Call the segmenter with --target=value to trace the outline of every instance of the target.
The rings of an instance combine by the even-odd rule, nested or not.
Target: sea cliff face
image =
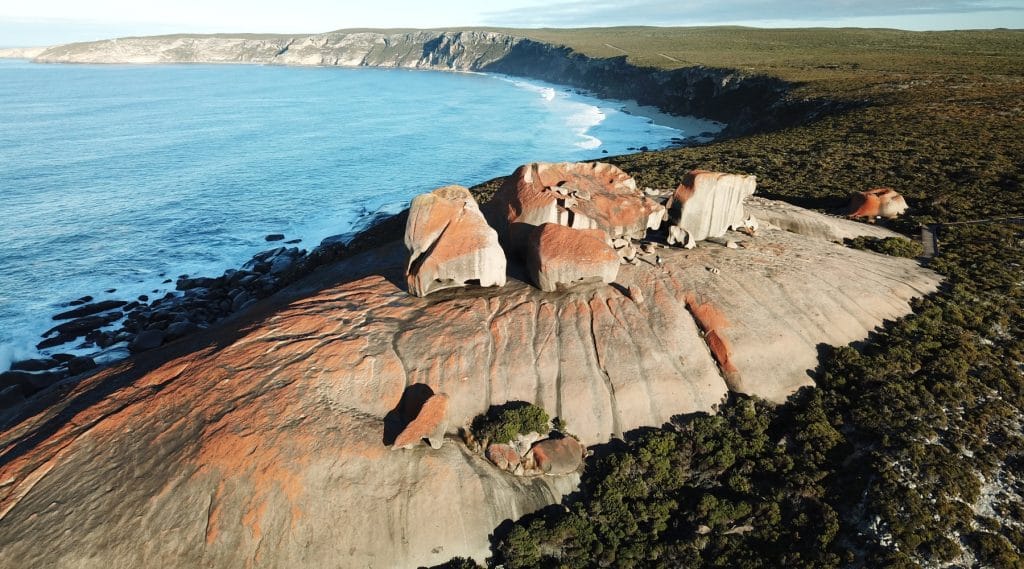
[[[243,35],[134,37],[55,46],[42,52],[34,61],[50,63],[228,63],[399,68],[491,72],[534,78],[583,89],[608,98],[633,99],[672,114],[697,116],[728,123],[727,136],[783,126],[814,116],[830,104],[822,101],[795,101],[787,99],[788,84],[782,80],[723,69],[692,67],[666,71],[634,66],[624,58],[593,59],[567,48],[500,33],[480,31],[418,31],[405,33],[334,32],[304,36],[253,36]]]

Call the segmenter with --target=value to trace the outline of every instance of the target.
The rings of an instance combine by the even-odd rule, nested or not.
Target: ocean
[[[234,65],[41,65],[19,60],[0,60],[0,286],[0,372],[13,360],[39,356],[34,346],[53,324],[51,316],[77,297],[132,300],[142,293],[155,298],[175,289],[172,280],[181,274],[216,276],[274,245],[263,238],[277,232],[311,250],[326,236],[350,233],[380,213],[401,211],[416,194],[450,183],[470,186],[510,172],[529,161],[575,161],[625,153],[638,147],[662,148],[679,138],[716,130],[714,123],[693,120],[673,128],[625,111],[622,103],[597,99],[554,85],[492,75],[385,69],[310,68]],[[70,344],[46,352],[76,352]]]

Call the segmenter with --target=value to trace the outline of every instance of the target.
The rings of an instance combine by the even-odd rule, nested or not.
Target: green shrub
[[[878,238],[863,236],[846,240],[846,245],[852,248],[862,250],[868,250],[896,257],[913,258],[923,254],[923,246],[917,241],[895,237]]]
[[[482,444],[493,443],[504,443],[513,440],[517,435],[535,432],[545,434],[551,431],[549,415],[545,410],[535,405],[523,402],[512,402],[501,406],[492,407],[486,414],[476,417],[472,424],[471,429],[474,439]]]

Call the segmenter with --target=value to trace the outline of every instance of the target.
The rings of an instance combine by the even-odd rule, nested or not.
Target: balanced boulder
[[[630,176],[615,166],[604,163],[531,163],[520,167],[505,181],[494,197],[491,213],[494,223],[509,241],[521,243],[521,238],[535,226],[551,223],[579,229],[600,229],[613,238],[623,237],[642,238],[648,229],[658,229],[664,217],[664,207],[644,195]]]
[[[418,445],[422,439],[426,438],[432,448],[437,449],[441,448],[448,425],[448,419],[447,415],[449,399],[446,394],[439,393],[433,395],[426,400],[416,416],[395,439],[392,449],[412,448]]]
[[[569,437],[555,439],[545,439],[535,444],[531,450],[533,463],[536,469],[548,475],[563,475],[576,471],[582,464],[585,449],[575,438]]]
[[[681,244],[690,248],[698,241],[723,236],[728,230],[753,225],[753,220],[745,214],[743,203],[745,198],[754,194],[756,187],[756,178],[752,176],[693,170],[687,174],[668,202],[668,211],[671,222],[668,238],[670,244]]]
[[[495,231],[488,225],[471,193],[463,186],[447,186],[413,198],[405,233],[405,244],[410,253],[407,271],[408,290],[412,295],[425,296],[433,291],[475,283],[481,286],[503,286],[506,281],[506,260]]]
[[[599,282],[608,283],[613,282],[617,276],[620,263],[619,256],[610,245],[606,234],[601,229],[576,229],[553,223],[544,223],[534,229],[530,236],[527,253],[527,266],[530,276],[541,290],[550,292],[571,287],[578,284]]]
[[[902,195],[890,188],[881,187],[853,194],[849,207],[849,217],[866,217],[871,218],[880,217],[888,219],[894,219],[906,211],[909,207]]]

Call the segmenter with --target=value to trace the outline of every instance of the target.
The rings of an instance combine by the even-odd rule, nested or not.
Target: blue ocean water
[[[578,160],[623,153],[633,146],[665,147],[676,137],[691,135],[621,111],[621,105],[571,93],[560,87],[487,75],[375,69],[300,68],[232,65],[104,66],[37,65],[24,61],[0,60],[0,333],[0,372],[14,359],[36,356],[33,347],[64,302],[84,295],[131,300],[140,293],[160,295],[174,287],[162,281],[182,274],[215,276],[269,247],[263,236],[280,232],[311,250],[323,237],[350,232],[376,211],[399,211],[413,195],[453,182],[469,186],[509,172],[524,162]]]

